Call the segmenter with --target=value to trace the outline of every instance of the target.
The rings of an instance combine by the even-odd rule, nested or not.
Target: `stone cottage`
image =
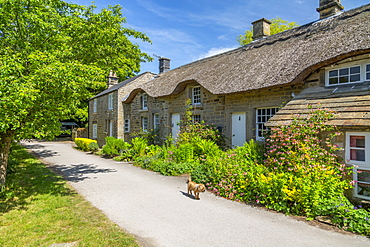
[[[263,130],[269,126],[273,126],[290,123],[295,113],[306,109],[306,104],[315,104],[319,102],[326,107],[340,111],[340,118],[335,119],[333,123],[342,126],[345,134],[342,140],[338,140],[345,149],[344,156],[348,163],[357,165],[362,172],[357,174],[355,179],[361,182],[356,189],[356,196],[370,200],[370,171],[370,122],[369,118],[370,54],[370,4],[343,12],[343,7],[338,0],[320,0],[320,6],[316,9],[320,14],[320,20],[268,37],[270,21],[263,19],[253,22],[253,42],[237,49],[191,63],[162,73],[130,90],[124,90],[126,94],[118,99],[117,104],[124,109],[124,123],[116,128],[126,132],[125,140],[129,140],[129,135],[131,131],[157,129],[159,137],[164,138],[171,133],[174,138],[179,130],[178,124],[184,112],[186,99],[190,99],[194,108],[193,117],[195,121],[203,120],[216,125],[230,140],[230,146],[238,146],[251,139],[261,140]],[[94,130],[90,126],[90,134]]]
[[[99,146],[105,145],[105,138],[108,136],[112,136],[117,138],[124,139],[124,133],[131,131],[126,127],[131,124],[124,121],[124,115],[123,106],[121,102],[122,98],[129,92],[142,84],[151,80],[154,78],[155,74],[148,72],[143,73],[122,82],[118,83],[118,77],[111,71],[107,79],[108,88],[89,100],[89,137],[98,141]]]

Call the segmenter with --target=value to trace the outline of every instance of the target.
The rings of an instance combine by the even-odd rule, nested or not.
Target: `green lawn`
[[[17,146],[13,148],[11,157],[6,186],[0,193],[0,246],[49,246],[56,243],[67,243],[76,242],[76,246],[138,246],[134,237],[123,231],[116,225],[107,219],[107,217],[80,196],[59,176],[52,172],[42,163],[31,155],[23,148],[23,147]]]

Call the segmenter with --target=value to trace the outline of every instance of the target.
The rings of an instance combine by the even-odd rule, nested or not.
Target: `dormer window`
[[[201,104],[201,90],[200,86],[195,86],[197,87],[192,87],[191,90],[191,94],[192,104]]]
[[[148,109],[148,96],[147,94],[143,94],[142,96],[141,94],[141,109],[144,110]]]
[[[326,72],[326,83],[325,81],[326,86],[328,86],[348,84],[367,81],[370,80],[370,66],[369,61],[360,61],[353,63],[349,63],[327,69]]]

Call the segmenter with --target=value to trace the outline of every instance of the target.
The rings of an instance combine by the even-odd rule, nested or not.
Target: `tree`
[[[133,44],[128,37],[132,37],[147,42],[152,42],[145,34],[122,26],[126,21],[122,15],[120,6],[110,6],[94,14],[96,6],[83,6],[72,4],[59,0],[0,0],[0,186],[5,184],[6,172],[9,151],[12,141],[33,137],[38,138],[51,137],[59,133],[60,120],[68,118],[72,114],[81,106],[81,102],[91,97],[91,93],[105,85],[105,77],[109,70],[114,70],[121,79],[131,76],[140,69],[140,62],[152,60],[146,53],[142,53],[137,44]]]
[[[289,22],[278,17],[271,19],[270,34],[272,35],[300,26],[295,22]],[[244,35],[239,35],[237,38],[238,43],[242,46],[250,43],[254,40],[252,39],[253,33],[253,27],[250,27],[250,30],[245,31]]]

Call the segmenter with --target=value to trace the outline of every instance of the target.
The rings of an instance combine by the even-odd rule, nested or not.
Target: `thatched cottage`
[[[200,120],[217,125],[222,132],[229,138],[231,146],[238,146],[251,139],[262,139],[262,130],[269,126],[288,124],[296,113],[302,112],[308,104],[314,105],[319,102],[325,107],[337,110],[340,116],[331,123],[341,126],[346,135],[337,142],[345,148],[344,157],[348,163],[357,165],[363,173],[356,173],[357,187],[355,192],[358,197],[370,200],[370,123],[370,4],[344,12],[339,0],[320,0],[320,5],[317,10],[320,14],[320,19],[316,21],[269,37],[269,20],[261,19],[253,23],[254,42],[234,50],[188,64],[172,70],[165,71],[130,90],[125,89],[126,95],[115,99],[115,106],[124,109],[118,116],[117,125],[113,124],[113,128],[125,133],[115,136],[129,140],[131,131],[157,129],[160,137],[164,138],[171,133],[175,138],[178,131],[178,123],[184,111],[186,99],[190,98],[194,109],[194,120]],[[90,123],[90,137],[99,136],[99,123],[96,131],[92,117]],[[94,98],[90,102],[90,117],[92,113]],[[106,113],[95,113],[106,119]]]

